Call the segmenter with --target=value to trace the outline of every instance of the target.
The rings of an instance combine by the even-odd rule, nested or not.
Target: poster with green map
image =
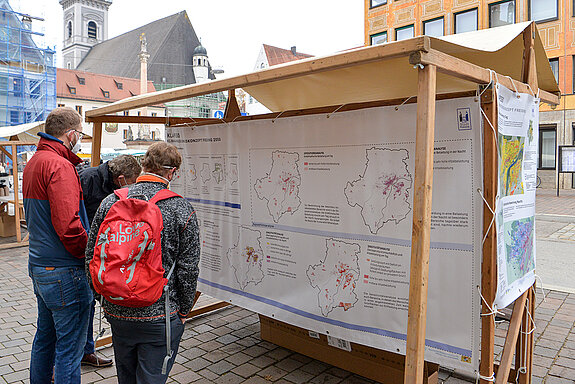
[[[498,309],[509,305],[533,284],[536,261],[535,253],[535,197],[538,142],[539,100],[531,95],[515,93],[497,83],[498,109],[498,195],[496,208],[497,254],[498,283],[495,304]]]

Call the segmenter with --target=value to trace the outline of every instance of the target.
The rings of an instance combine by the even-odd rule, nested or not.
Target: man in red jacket
[[[88,280],[83,267],[89,226],[79,179],[75,166],[82,160],[75,154],[79,148],[82,135],[81,117],[73,108],[55,108],[46,119],[45,128],[46,133],[41,133],[37,151],[25,167],[23,175],[23,189],[24,205],[29,234],[29,272],[37,300],[38,310],[37,328],[32,347],[30,369],[30,384],[50,383],[53,370],[55,383],[80,384],[81,371],[80,366],[87,329],[91,303],[93,299]]]

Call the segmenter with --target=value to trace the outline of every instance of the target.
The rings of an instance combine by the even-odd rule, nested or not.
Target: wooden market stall
[[[493,381],[502,384],[514,379],[519,372],[512,368],[515,351],[521,344],[527,352],[526,373],[519,376],[519,383],[530,383],[533,345],[533,333],[520,332],[521,324],[526,328],[529,320],[525,306],[528,301],[528,312],[534,313],[533,287],[516,300],[500,364],[494,364],[494,339],[495,327],[489,303],[493,303],[496,291],[496,236],[490,208],[494,206],[497,192],[497,113],[494,84],[499,83],[510,89],[539,96],[543,102],[554,104],[559,102],[559,92],[534,23],[524,23],[437,39],[425,36],[376,46],[360,48],[324,57],[316,57],[263,70],[245,75],[136,96],[86,112],[86,120],[94,124],[93,135],[92,164],[99,164],[102,129],[102,124],[108,122],[197,126],[221,123],[221,119],[207,119],[168,117],[118,116],[119,112],[226,90],[230,96],[223,121],[227,122],[279,118],[321,113],[329,114],[372,107],[417,103],[417,116],[410,282],[406,353],[403,377],[389,382],[422,383],[434,378],[427,374],[424,358],[428,288],[435,117],[436,100],[478,95],[486,117],[483,141],[483,195],[487,203],[483,211],[484,223],[482,237],[486,238],[483,247],[481,290],[484,300],[482,313],[491,315],[482,317],[480,377],[483,384]],[[237,88],[242,88],[275,112],[265,115],[241,116],[233,94]],[[496,129],[487,128],[491,123]]]

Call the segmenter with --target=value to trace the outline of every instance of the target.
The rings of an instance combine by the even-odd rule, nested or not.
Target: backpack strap
[[[120,200],[125,199],[127,199],[128,193],[128,188],[122,188],[114,190],[114,194],[120,198]]]
[[[162,189],[152,197],[149,201],[149,202],[154,204],[158,202],[159,201],[167,199],[173,197],[181,197],[180,195],[168,189]]]

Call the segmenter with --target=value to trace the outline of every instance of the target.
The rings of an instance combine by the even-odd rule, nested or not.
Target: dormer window
[[[76,75],[78,82],[81,85],[85,85],[85,78],[83,77],[79,77],[81,76]]]
[[[123,88],[123,83],[119,82],[115,80],[113,81],[115,82],[117,89],[118,89],[122,90]]]
[[[90,21],[88,24],[88,38],[96,39],[97,37],[97,26],[95,22],[94,21]]]
[[[106,98],[110,98],[110,94],[109,91],[108,91],[101,89],[102,93],[105,99]]]
[[[74,87],[72,87],[68,85],[68,87],[69,93],[75,95],[76,93],[76,88]]]

